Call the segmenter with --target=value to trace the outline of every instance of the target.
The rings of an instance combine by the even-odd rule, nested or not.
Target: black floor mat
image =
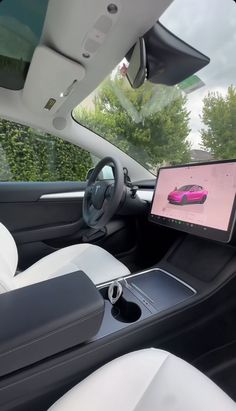
[[[236,341],[231,343],[207,353],[196,360],[193,365],[204,373],[226,392],[235,402],[236,400]]]

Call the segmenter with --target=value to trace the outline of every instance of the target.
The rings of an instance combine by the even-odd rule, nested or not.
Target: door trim
[[[49,200],[56,199],[54,200],[60,199],[64,199],[79,198],[83,198],[85,193],[85,191],[80,191],[76,192],[76,191],[74,192],[70,192],[56,193],[44,194],[40,196],[40,200]]]

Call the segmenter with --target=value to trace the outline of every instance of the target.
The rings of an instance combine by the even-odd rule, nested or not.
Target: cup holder
[[[111,313],[113,317],[117,320],[121,322],[128,323],[132,323],[137,321],[141,316],[141,310],[139,306],[136,303],[130,302],[121,297],[117,303],[112,307]]]

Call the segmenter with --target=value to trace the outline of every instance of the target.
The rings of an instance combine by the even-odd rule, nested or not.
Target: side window
[[[88,170],[93,167],[92,155],[79,147],[47,133],[5,120],[0,120],[0,181],[46,181],[85,181]]]

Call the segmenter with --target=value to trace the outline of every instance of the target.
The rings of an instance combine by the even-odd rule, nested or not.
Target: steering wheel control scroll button
[[[108,291],[108,295],[109,301],[110,301],[112,305],[116,304],[122,295],[123,291],[123,289],[121,284],[119,281],[115,280],[110,285]]]

